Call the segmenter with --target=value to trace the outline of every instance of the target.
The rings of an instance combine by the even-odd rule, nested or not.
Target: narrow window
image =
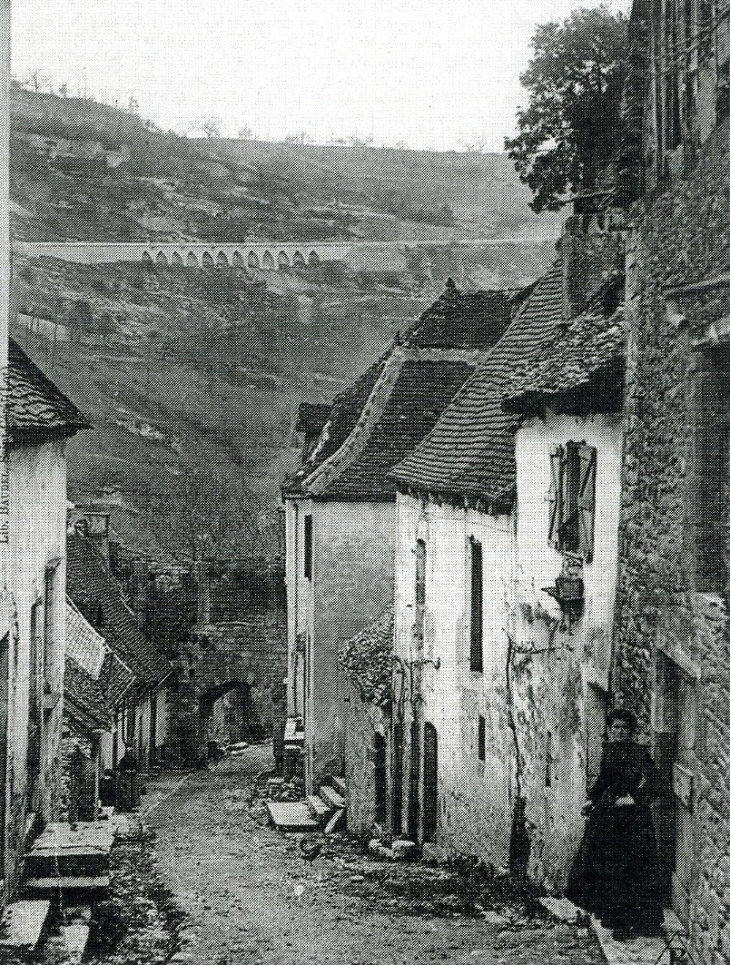
[[[305,515],[304,520],[304,575],[305,579],[312,580],[313,564],[313,521],[311,515]]]
[[[471,559],[471,605],[470,646],[470,669],[474,672],[483,672],[483,569],[482,544],[472,539],[470,545]]]
[[[424,644],[425,612],[426,596],[426,543],[422,540],[418,540],[416,544],[415,604],[415,620],[414,631],[416,647],[421,650]]]
[[[552,769],[553,761],[552,738],[552,733],[548,730],[546,737],[545,773],[545,780],[544,778],[545,787],[550,787],[552,783]]]
[[[486,760],[486,721],[484,716],[480,715],[478,719],[478,759],[483,762]]]

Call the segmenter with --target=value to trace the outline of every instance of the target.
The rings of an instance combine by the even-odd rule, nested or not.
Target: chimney
[[[85,537],[94,544],[107,563],[110,559],[110,512],[103,510],[90,509],[76,506],[69,510],[69,529]]]
[[[206,626],[210,624],[211,612],[210,585],[210,564],[204,561],[197,561],[195,565],[196,572],[197,592],[197,611],[196,624],[199,626]]]
[[[563,320],[569,322],[583,311],[590,300],[607,280],[624,271],[626,229],[623,214],[618,208],[604,211],[572,216],[567,219],[560,241],[563,278]]]

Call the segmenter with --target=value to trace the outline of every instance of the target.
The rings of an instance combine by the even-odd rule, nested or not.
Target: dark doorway
[[[409,795],[408,826],[409,837],[414,841],[418,840],[420,816],[420,759],[421,755],[419,722],[416,720],[411,723],[410,734],[410,772]]]
[[[403,784],[403,727],[402,723],[396,723],[393,728],[393,773],[392,796],[392,829],[394,834],[400,834],[402,830]]]
[[[423,812],[423,841],[432,841],[437,832],[438,812],[438,739],[436,729],[432,723],[426,723],[424,727],[423,750],[423,769],[424,789]]]
[[[373,740],[373,765],[374,787],[374,820],[380,824],[385,824],[387,817],[386,751],[386,742],[383,735],[376,733]]]

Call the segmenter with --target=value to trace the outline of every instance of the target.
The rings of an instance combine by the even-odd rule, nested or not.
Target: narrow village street
[[[481,879],[425,864],[390,864],[370,859],[358,845],[341,838],[325,840],[319,855],[311,863],[302,857],[297,835],[281,835],[268,826],[261,802],[251,798],[256,774],[271,767],[270,747],[263,745],[250,748],[241,758],[224,760],[214,772],[201,771],[181,779],[179,774],[164,774],[150,785],[144,802],[143,819],[155,832],[160,874],[189,918],[184,928],[198,932],[189,961],[209,965],[245,963],[368,965],[372,963],[478,963],[482,965],[532,965],[536,962],[576,965],[602,961],[597,945],[585,930],[531,916],[520,904],[496,893],[491,908]]]

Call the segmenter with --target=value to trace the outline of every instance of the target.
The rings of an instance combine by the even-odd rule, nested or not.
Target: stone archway
[[[247,258],[247,263],[249,268],[254,269],[259,269],[260,265],[258,256],[255,251],[249,251]]]
[[[289,268],[291,264],[290,260],[286,252],[281,250],[278,255],[278,266],[280,269]]]
[[[310,267],[316,266],[320,264],[320,259],[318,254],[315,250],[311,250],[308,257],[308,263]]]
[[[259,728],[255,710],[250,699],[250,687],[248,683],[240,681],[227,681],[208,689],[200,695],[198,706],[201,732],[204,743],[215,742],[220,746],[249,739],[258,735]]]
[[[273,257],[270,251],[266,250],[263,256],[263,260],[262,264],[264,269],[269,270],[275,270],[275,265]]]
[[[244,266],[243,260],[242,256],[240,252],[236,250],[233,254],[232,259],[232,266],[235,268],[243,268]]]
[[[221,268],[225,268],[229,267],[228,259],[224,251],[220,250],[218,253],[216,259],[216,263],[217,267]]]
[[[172,256],[172,265],[175,267],[179,267],[183,266],[183,261],[181,256],[179,252],[174,252]]]
[[[168,267],[168,260],[164,252],[160,251],[157,255],[156,260],[156,264],[161,267]]]
[[[214,267],[214,260],[210,252],[205,251],[202,256],[202,266],[205,268],[210,268]]]
[[[199,265],[197,257],[194,252],[190,251],[187,256],[186,263],[188,268],[197,268]]]
[[[306,263],[303,254],[297,250],[293,256],[293,266],[297,268],[305,267]]]
[[[142,260],[144,264],[152,264],[153,260],[151,255],[149,251],[144,251],[142,256]]]

